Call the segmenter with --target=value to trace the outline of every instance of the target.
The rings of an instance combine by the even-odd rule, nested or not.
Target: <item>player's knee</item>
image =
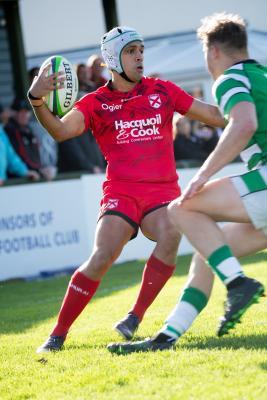
[[[99,273],[104,274],[110,267],[114,261],[115,261],[116,257],[114,252],[108,249],[96,249],[93,253],[88,262],[86,269],[91,271],[91,272],[95,274]]]
[[[177,200],[173,200],[168,206],[167,209],[168,215],[170,219],[173,223],[173,224],[177,225],[180,213],[182,212],[181,207]]]
[[[167,224],[160,230],[160,234],[158,240],[157,239],[158,244],[159,242],[165,245],[165,246],[173,248],[174,247],[178,247],[180,240],[181,237],[179,231],[175,225],[171,223],[168,224]]]
[[[100,249],[99,249],[95,252],[94,256],[97,264],[101,267],[101,265],[105,265],[109,266],[114,262],[116,258],[115,253],[112,249],[104,248]]]

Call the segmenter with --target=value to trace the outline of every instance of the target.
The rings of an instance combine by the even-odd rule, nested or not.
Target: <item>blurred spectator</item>
[[[8,121],[4,128],[8,136],[10,141],[14,148],[17,153],[25,163],[29,169],[33,170],[39,173],[44,179],[49,180],[51,179],[51,175],[46,168],[42,168],[40,154],[39,145],[38,140],[32,129],[30,125],[31,112],[27,101],[19,98],[15,98],[13,102],[11,107],[13,111],[12,117]]]
[[[0,102],[0,123],[2,127],[3,128],[7,123],[12,114],[12,112],[9,107],[4,107]]]
[[[76,171],[90,173],[101,173],[105,171],[105,165],[103,157],[93,136],[89,130],[82,135],[59,143],[58,162],[58,172],[74,172]]]
[[[82,97],[86,94],[95,90],[96,89],[96,85],[89,79],[89,72],[87,67],[85,63],[80,63],[76,65],[76,72],[78,80],[79,88],[78,96],[77,97],[78,99]]]
[[[213,150],[217,144],[219,138],[218,134],[217,129],[206,124],[202,123],[198,121],[195,121],[193,127],[193,132],[195,136],[199,139],[200,139],[201,143],[202,150],[206,152],[208,156]]]
[[[99,56],[95,54],[94,54],[89,57],[89,58],[87,62],[87,66],[89,70],[89,77],[91,81],[95,84],[97,88],[104,85],[106,82],[106,80],[103,75],[103,59]]]
[[[159,78],[162,79],[161,74],[157,72],[156,72],[149,74],[149,77],[155,78]]]
[[[3,108],[0,103],[0,186],[2,186],[7,178],[9,174],[13,176],[24,177],[28,177],[33,180],[38,180],[39,176],[35,171],[29,170],[25,163],[21,159],[15,151],[6,133],[3,128],[3,123],[7,122],[8,116],[8,110]]]
[[[203,100],[204,97],[202,88],[198,86],[196,86],[190,93],[193,97],[199,99],[199,100]]]
[[[192,127],[191,123],[189,119],[185,117],[180,117],[177,115],[174,116],[173,125],[174,151],[175,159],[176,161],[185,160],[199,161],[203,161],[207,158],[207,154],[202,148],[202,142],[198,137],[193,134]]]
[[[31,117],[29,125],[38,140],[40,152],[40,157],[41,169],[47,180],[51,180],[54,179],[57,173],[57,155],[58,147],[57,143],[47,132],[44,128],[37,120],[34,114],[31,112]],[[39,71],[39,67],[35,66],[28,71],[29,81],[31,85],[32,80],[33,82],[34,77],[38,75]]]
[[[9,119],[7,123],[4,127],[15,150],[20,156],[29,168],[34,170],[39,171],[41,167],[39,149],[38,141],[29,126],[29,122],[31,117],[31,113],[29,105],[27,101],[23,99],[16,98],[13,102],[11,108],[13,111],[13,116]]]

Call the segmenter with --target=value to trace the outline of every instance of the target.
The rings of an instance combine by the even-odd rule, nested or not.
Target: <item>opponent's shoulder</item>
[[[223,91],[229,89],[229,87],[242,86],[243,86],[249,90],[251,89],[251,85],[249,77],[247,73],[247,66],[248,64],[244,61],[245,62],[240,62],[233,65],[224,71],[223,74],[218,77],[215,81],[213,85],[213,91],[214,95],[218,92]]]
[[[251,91],[251,83],[249,78],[244,68],[243,67],[243,63],[239,63],[225,70],[223,74],[218,77],[213,84],[212,91],[214,98],[220,98],[226,93],[234,93],[235,90],[247,92]],[[232,92],[228,91],[232,90]]]

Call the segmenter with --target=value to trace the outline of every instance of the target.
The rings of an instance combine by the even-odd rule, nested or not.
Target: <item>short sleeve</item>
[[[222,113],[227,120],[231,111],[234,106],[239,103],[244,101],[249,102],[254,102],[254,101],[251,95],[251,85],[249,79],[241,73],[234,73],[233,72],[223,75],[216,80],[213,86],[213,94],[218,105]]]
[[[84,117],[85,125],[85,131],[89,129],[92,129],[91,122],[92,118],[92,114],[93,98],[94,100],[93,94],[89,93],[91,94],[87,94],[81,98],[81,99],[76,102],[73,108],[75,111],[75,109],[83,113]]]

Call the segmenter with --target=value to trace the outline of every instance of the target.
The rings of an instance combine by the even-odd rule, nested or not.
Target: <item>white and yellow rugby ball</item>
[[[64,116],[72,107],[76,100],[78,92],[78,81],[76,72],[71,63],[65,58],[61,56],[57,55],[49,58],[45,60],[40,69],[42,70],[44,68],[50,63],[50,67],[48,71],[48,76],[54,73],[63,72],[65,76],[64,86],[60,88],[56,88],[47,95],[44,99],[50,111],[54,114],[60,117]]]

